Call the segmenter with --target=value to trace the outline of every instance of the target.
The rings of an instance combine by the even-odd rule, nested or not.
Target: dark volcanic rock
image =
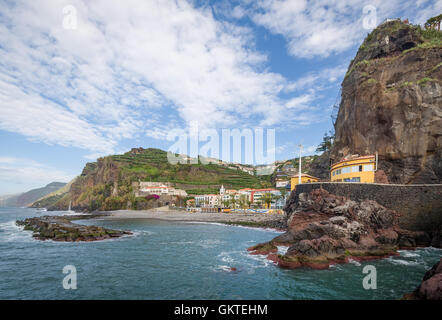
[[[131,232],[108,229],[97,226],[86,226],[72,223],[71,220],[78,219],[84,219],[84,216],[44,216],[40,217],[28,218],[21,221],[17,221],[16,224],[24,227],[24,230],[29,230],[33,231],[33,237],[42,240],[67,241],[71,242],[74,241],[92,241],[101,240],[120,237],[124,235],[128,235],[132,234]]]
[[[421,284],[417,287],[413,293],[404,295],[404,299],[415,300],[442,300],[442,257],[440,261],[435,264],[424,276]]]
[[[417,28],[398,21],[391,21],[381,25],[372,32],[360,47],[356,56],[350,65],[346,76],[342,84],[342,98],[335,126],[335,139],[330,156],[335,162],[347,156],[356,154],[363,155],[379,153],[378,169],[383,171],[384,175],[377,177],[379,182],[400,183],[442,183],[442,177],[442,85],[441,46],[424,39]]]
[[[312,162],[308,171],[309,174],[318,178],[324,181],[330,180],[330,151],[326,151],[323,153]]]
[[[359,260],[376,259],[396,255],[398,247],[413,248],[417,246],[428,246],[432,240],[431,236],[425,232],[404,230],[399,227],[397,213],[384,207],[373,200],[353,201],[345,197],[333,195],[323,189],[314,189],[308,193],[301,193],[286,206],[288,228],[286,233],[278,236],[268,243],[264,243],[248,249],[254,254],[272,254],[268,257],[282,267],[293,268],[304,266],[321,269],[328,268],[330,264],[346,262],[350,259]],[[288,245],[289,247],[285,255],[275,255],[277,245]]]

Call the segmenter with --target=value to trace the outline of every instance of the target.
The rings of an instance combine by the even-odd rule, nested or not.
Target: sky
[[[332,107],[339,97],[340,86],[349,64],[366,35],[387,18],[408,18],[412,24],[423,24],[428,18],[442,13],[442,0],[383,1],[341,0],[186,1],[124,0],[65,1],[61,0],[0,1],[0,195],[21,192],[55,181],[67,182],[79,174],[86,163],[104,155],[125,153],[134,147],[153,147],[168,150],[174,143],[174,137],[192,136],[191,125],[196,123],[200,134],[207,132],[219,132],[223,129],[275,130],[275,159],[295,158],[300,142],[304,147],[304,154],[314,154],[325,133],[333,129],[331,117]]]

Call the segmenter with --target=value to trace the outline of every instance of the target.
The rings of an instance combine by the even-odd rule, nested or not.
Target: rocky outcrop
[[[19,226],[23,226],[25,230],[33,231],[33,237],[39,240],[48,240],[69,242],[88,241],[94,241],[121,237],[121,236],[133,234],[131,232],[125,231],[114,230],[96,226],[86,226],[72,223],[71,220],[78,219],[84,219],[84,216],[44,216],[40,217],[28,218],[24,220],[20,220],[15,223]]]
[[[302,193],[295,197],[290,197],[285,208],[287,215],[287,232],[275,238],[268,243],[260,244],[250,248],[251,253],[260,254],[269,254],[268,258],[274,261],[281,267],[293,268],[304,266],[320,269],[328,268],[330,264],[347,262],[351,259],[356,260],[367,260],[381,258],[397,254],[397,248],[414,248],[418,246],[429,246],[432,240],[431,236],[424,232],[405,230],[399,227],[398,220],[399,214],[395,211],[388,209],[372,200],[354,201],[342,196],[333,195],[323,189],[315,189],[308,193]],[[280,245],[290,246],[285,255],[277,255],[275,249]]]
[[[330,151],[325,151],[312,162],[308,171],[309,174],[320,179],[320,180],[325,181],[330,180]]]
[[[442,300],[442,257],[440,261],[435,264],[424,276],[421,284],[415,289],[413,293],[404,295],[403,299],[410,300]]]
[[[399,220],[399,226],[403,229],[418,231],[423,231],[430,235],[434,242],[430,245],[438,247],[442,247],[441,239],[442,225],[442,184],[414,185],[370,184],[366,183],[319,182],[299,185],[290,195],[287,201],[284,209],[287,214],[292,214],[297,208],[299,195],[303,193],[308,193],[315,189],[323,189],[334,195],[340,196],[344,196],[354,201],[359,202],[366,200],[373,200],[385,207],[400,213]]]
[[[334,162],[353,154],[365,155],[379,153],[379,164],[378,169],[383,171],[386,175],[378,177],[380,182],[399,183],[442,183],[442,49],[441,36],[436,32],[430,33],[397,20],[383,23],[369,35],[359,49],[355,58],[351,63],[342,85],[342,98],[335,126],[335,139],[331,152],[331,157]]]

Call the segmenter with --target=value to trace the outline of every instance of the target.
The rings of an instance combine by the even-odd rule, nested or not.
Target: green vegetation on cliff
[[[267,176],[257,176],[251,175],[239,169],[234,169],[218,164],[203,164],[199,162],[196,164],[170,164],[167,158],[167,152],[157,149],[144,149],[140,152],[129,152],[122,155],[115,155],[110,157],[113,162],[121,169],[121,178],[127,182],[138,181],[148,181],[169,182],[175,184],[214,186],[223,185],[233,188],[254,187],[258,188],[271,186]]]
[[[346,78],[356,70],[363,68],[372,64],[382,62],[381,59],[393,60],[412,51],[434,49],[442,48],[442,33],[439,29],[423,28],[419,25],[407,24],[398,19],[381,24],[367,35],[360,47],[357,55],[350,65],[345,77]],[[402,53],[399,55],[394,55],[393,52]]]
[[[71,202],[72,209],[91,211],[98,210],[143,209],[172,202],[182,206],[185,199],[172,198],[167,200],[147,199],[136,196],[137,182],[149,181],[169,183],[177,188],[185,190],[190,195],[217,193],[222,184],[226,188],[240,189],[245,188],[265,188],[272,187],[278,174],[283,174],[288,168],[287,177],[298,172],[294,170],[298,164],[298,159],[292,159],[278,165],[276,170],[270,175],[256,175],[243,171],[253,169],[253,166],[248,166],[231,163],[218,162],[209,164],[196,163],[190,164],[173,164],[168,161],[167,152],[157,149],[134,148],[130,151],[121,155],[113,155],[100,158],[95,162],[87,163],[81,174],[69,184],[69,188],[65,188],[38,201],[34,206],[45,207],[54,210],[66,210]],[[317,156],[303,157],[303,172],[310,173],[309,168],[314,166]]]
[[[142,181],[168,182],[177,187],[185,190],[190,194],[217,193],[221,184],[228,188],[263,188],[272,186],[269,176],[256,176],[243,171],[232,164],[171,164],[167,158],[167,152],[152,148],[146,149],[138,148],[124,154],[99,158],[97,162],[87,163],[82,173],[72,184],[69,192],[61,197],[50,209],[66,209],[71,201],[73,209],[88,210],[112,210],[130,208],[137,208],[139,203],[145,200],[136,198],[132,183]]]

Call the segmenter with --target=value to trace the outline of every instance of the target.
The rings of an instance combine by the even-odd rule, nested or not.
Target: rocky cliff
[[[311,175],[321,179],[323,181],[330,180],[330,151],[326,151],[321,154],[321,155],[316,157],[312,163],[310,165],[308,172]]]
[[[335,140],[331,152],[331,157],[334,162],[353,154],[365,155],[379,153],[379,169],[384,171],[390,183],[442,183],[442,32],[435,30],[425,30],[396,20],[382,24],[368,35],[350,64],[342,86],[342,97],[339,111],[335,125]]]

